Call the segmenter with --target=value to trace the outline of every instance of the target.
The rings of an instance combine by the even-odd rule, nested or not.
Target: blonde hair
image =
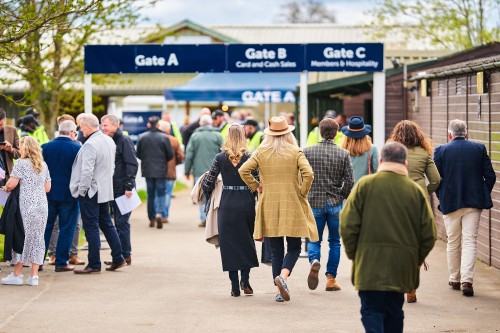
[[[227,156],[232,163],[238,163],[242,160],[243,155],[247,153],[247,141],[245,137],[245,132],[243,126],[234,123],[229,127],[227,139],[225,141],[221,149]]]
[[[28,136],[21,140],[22,149],[21,158],[25,159],[27,158],[31,160],[34,170],[37,174],[41,174],[43,170],[43,158],[41,149],[40,145],[36,139],[32,137]]]
[[[270,151],[269,158],[274,152],[278,155],[287,155],[287,151],[288,151],[292,148],[298,147],[297,141],[293,134],[290,132],[283,135],[278,136],[266,135],[263,141],[259,147],[259,151]]]
[[[342,143],[342,148],[343,148],[349,151],[351,156],[359,156],[370,150],[372,144],[370,136],[367,135],[362,138],[353,138],[346,136],[345,137],[343,142]]]

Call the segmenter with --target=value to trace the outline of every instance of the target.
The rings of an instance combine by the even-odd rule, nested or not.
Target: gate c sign
[[[335,71],[346,71],[371,72],[382,71],[384,58],[383,43],[350,43],[346,44],[219,44],[185,45],[144,44],[138,45],[85,45],[85,74],[112,73],[187,73],[210,72],[293,72],[312,71],[316,72]]]

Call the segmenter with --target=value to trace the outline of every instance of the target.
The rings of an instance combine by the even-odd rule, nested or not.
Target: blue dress
[[[223,184],[223,189],[220,204],[218,211],[218,223],[219,241],[223,271],[232,271],[248,269],[259,266],[253,236],[255,221],[255,196],[246,185],[241,178],[238,172],[239,167],[249,158],[246,154],[235,167],[223,152],[216,155],[211,168],[202,185],[205,192],[210,192],[214,189],[217,176],[221,173]]]

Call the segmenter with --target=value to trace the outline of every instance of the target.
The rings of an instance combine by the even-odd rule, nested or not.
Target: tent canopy
[[[166,100],[205,101],[214,101],[218,102],[229,101],[256,102],[265,103],[295,103],[295,97],[294,93],[297,89],[299,82],[301,76],[297,73],[204,73],[197,76],[185,84],[175,88],[165,90],[164,95]]]

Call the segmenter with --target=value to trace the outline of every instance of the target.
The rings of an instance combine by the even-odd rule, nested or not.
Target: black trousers
[[[272,254],[271,253],[272,265],[273,281],[276,276],[280,275],[282,269],[286,267],[291,273],[299,257],[301,249],[301,237],[286,237],[287,246],[287,250],[285,255],[284,240],[285,237],[269,237],[268,240],[270,241]]]
[[[403,293],[388,291],[359,291],[358,293],[361,300],[361,308],[362,322],[365,328],[366,333],[402,333],[403,331],[404,312],[403,311],[404,297]]]

